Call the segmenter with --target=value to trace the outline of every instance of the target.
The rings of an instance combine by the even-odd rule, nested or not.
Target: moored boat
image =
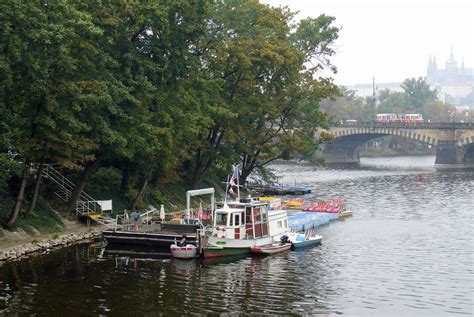
[[[251,252],[257,254],[265,255],[269,255],[289,250],[291,247],[291,243],[283,243],[279,242],[281,243],[265,244],[267,245],[256,246],[251,248]]]
[[[309,228],[305,233],[291,232],[288,236],[290,242],[291,240],[291,243],[294,249],[295,249],[312,246],[320,244],[322,240],[322,236],[314,234],[313,230]]]
[[[281,209],[281,201],[273,199],[269,201],[262,200],[254,197],[224,203],[222,207],[215,209],[213,226],[206,230],[206,240],[203,244],[203,253],[204,257],[216,257],[243,254],[249,254],[252,247],[275,243],[276,241],[280,241],[280,237],[288,232],[288,221],[286,209]]]
[[[303,206],[305,202],[305,200],[301,198],[296,198],[298,199],[290,199],[286,201],[283,202],[283,205],[289,208],[297,208]]]
[[[281,208],[281,199],[273,197],[265,198],[249,197],[240,200],[240,195],[238,181],[240,173],[238,167],[234,165],[234,173],[229,183],[229,193],[235,195],[236,199],[231,201],[225,200],[220,207],[214,210],[213,225],[204,229],[205,235],[202,241],[202,252],[204,257],[217,257],[241,254],[249,254],[251,248],[268,244],[272,244],[280,241],[280,237],[288,232],[288,218],[286,210]]]
[[[176,242],[170,246],[170,251],[172,256],[179,259],[191,259],[196,257],[197,255],[197,248],[195,245],[186,243],[186,238],[184,237],[180,242]]]

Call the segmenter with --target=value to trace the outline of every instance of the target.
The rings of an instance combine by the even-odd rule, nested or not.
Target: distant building
[[[432,59],[430,55],[427,69],[426,82],[433,88],[437,90],[439,99],[444,102],[450,103],[454,105],[474,108],[474,68],[466,68],[463,61],[460,68],[454,57],[453,50],[451,49],[450,57],[446,62],[445,69],[438,69],[436,57]]]

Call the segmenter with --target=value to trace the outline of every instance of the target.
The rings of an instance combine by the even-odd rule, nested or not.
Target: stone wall
[[[35,255],[46,253],[52,250],[64,247],[69,246],[82,241],[100,238],[102,234],[102,230],[93,230],[93,231],[77,233],[72,233],[61,235],[58,238],[45,241],[37,242],[32,242],[0,250],[0,263],[8,261],[12,261]]]

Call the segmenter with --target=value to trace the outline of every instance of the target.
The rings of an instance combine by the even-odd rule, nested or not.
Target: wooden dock
[[[143,229],[137,230],[125,230],[121,229],[115,230],[111,229],[103,231],[103,237],[108,244],[135,245],[169,248],[175,241],[179,241],[184,237],[186,237],[186,242],[197,246],[199,245],[198,226],[196,225],[163,223],[157,225],[149,226]]]

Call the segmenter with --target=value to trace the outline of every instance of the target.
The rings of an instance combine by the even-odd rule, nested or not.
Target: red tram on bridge
[[[402,114],[389,113],[385,114],[376,114],[375,122],[379,122],[384,123],[389,122],[410,123],[422,123],[424,122],[423,118],[421,114]]]

